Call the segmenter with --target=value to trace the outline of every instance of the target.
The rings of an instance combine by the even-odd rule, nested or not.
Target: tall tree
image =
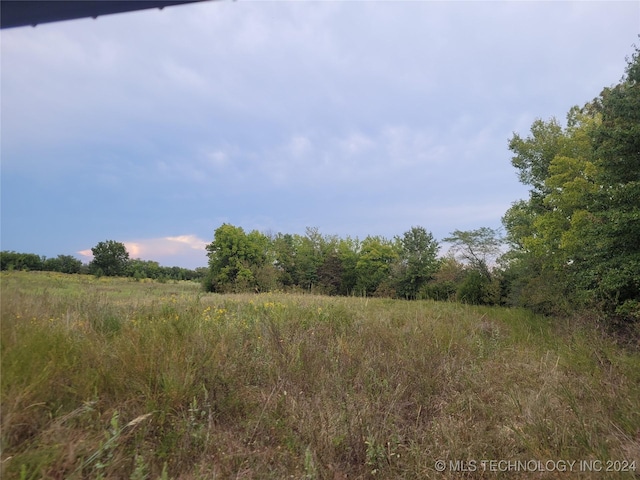
[[[451,251],[456,254],[465,263],[474,270],[478,271],[481,275],[487,279],[491,280],[491,265],[500,253],[500,247],[503,242],[499,235],[498,231],[487,227],[483,227],[475,230],[466,231],[456,230],[442,241],[452,243]]]
[[[397,294],[402,297],[415,299],[420,291],[432,277],[437,270],[438,266],[437,256],[440,246],[431,233],[427,231],[424,227],[414,226],[397,239],[399,246],[399,259],[396,276]]]
[[[587,250],[594,257],[585,266],[583,278],[591,280],[589,287],[599,299],[605,301],[609,310],[619,315],[640,320],[640,48],[636,47],[635,51],[628,61],[625,77],[614,88],[605,88],[600,96],[598,104],[603,121],[592,134],[597,159],[599,188],[592,210],[592,220],[589,224],[589,237],[598,240],[590,244],[591,248]]]
[[[541,199],[546,193],[544,182],[548,175],[548,169],[554,157],[560,152],[563,135],[563,129],[553,117],[550,121],[546,122],[540,119],[535,120],[531,128],[531,134],[523,139],[515,132],[509,143],[509,148],[514,154],[511,163],[518,171],[518,175],[521,183],[532,187],[531,194],[533,199]]]
[[[94,257],[89,266],[91,272],[97,275],[116,276],[122,276],[126,274],[129,261],[129,255],[123,243],[111,240],[107,240],[99,243],[91,249]]]
[[[362,241],[361,248],[356,265],[357,279],[356,292],[368,295],[385,293],[390,295],[391,267],[398,257],[398,249],[397,244],[383,237],[377,236],[369,236]]]
[[[319,279],[318,270],[324,261],[325,247],[325,241],[318,228],[314,227],[306,227],[305,236],[299,238],[296,257],[299,276],[299,285],[306,290],[312,290],[317,284]]]
[[[256,231],[252,231],[247,235],[242,228],[227,224],[222,224],[214,233],[214,241],[205,247],[208,253],[210,272],[205,286],[208,290],[217,291],[239,291],[255,289],[257,285],[256,280],[256,270],[265,264],[269,241],[266,236]]]
[[[513,205],[503,219],[507,232],[507,238],[514,249],[510,268],[520,274],[514,283],[528,303],[551,306],[553,312],[559,304],[566,311],[566,305],[598,307],[607,314],[627,318],[640,318],[640,55],[637,49],[628,63],[625,76],[614,88],[605,88],[598,98],[581,108],[575,107],[568,113],[567,128],[558,130],[552,121],[551,135],[533,137],[547,140],[540,142],[527,142],[528,149],[523,149],[516,135],[509,147],[517,146],[513,164],[521,170],[520,180],[534,186],[529,199]]]
[[[597,168],[593,161],[593,151],[590,133],[599,124],[599,117],[591,103],[582,108],[573,107],[567,115],[567,127],[561,131],[562,136],[554,140],[555,156],[549,161],[545,160],[545,178],[540,179],[539,189],[531,192],[529,200],[517,202],[506,213],[503,219],[507,232],[507,242],[515,249],[508,254],[509,267],[505,277],[510,279],[511,287],[510,296],[513,302],[545,313],[558,314],[567,313],[570,309],[569,304],[577,305],[578,299],[574,275],[581,249],[576,246],[575,239],[585,235],[584,222],[588,218],[594,195],[599,188],[596,182]],[[541,143],[538,148],[545,148]]]
[[[340,239],[338,243],[338,253],[341,263],[342,270],[339,294],[344,295],[351,295],[354,291],[358,280],[357,265],[361,247],[361,243],[358,238],[347,237],[344,239]]]

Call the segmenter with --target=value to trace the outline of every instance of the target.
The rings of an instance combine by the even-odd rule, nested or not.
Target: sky
[[[556,118],[563,123],[570,108],[591,101],[605,87],[619,83],[640,32],[640,2],[454,2],[402,1],[270,2],[210,2],[10,29],[0,31],[1,249],[51,256],[73,255],[88,263],[92,247],[104,239],[124,242],[132,258],[158,261],[161,265],[194,268],[207,265],[205,246],[213,240],[214,230],[224,223],[269,233],[304,234],[306,227],[317,227],[322,234],[363,238],[369,235],[400,236],[414,226],[423,226],[440,241],[456,229],[500,228],[502,216],[514,201],[527,197],[528,187],[519,184],[507,145],[514,132],[526,137],[534,120]]]

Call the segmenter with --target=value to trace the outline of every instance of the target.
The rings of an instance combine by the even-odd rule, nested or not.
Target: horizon
[[[218,226],[227,222],[251,231],[303,234],[306,227],[315,226],[325,235],[391,238],[418,224],[442,239],[456,229],[501,228],[501,218],[512,203],[529,195],[510,163],[508,141],[514,132],[526,137],[534,120],[556,118],[562,125],[571,106],[584,104],[621,79],[640,25],[639,2],[494,3],[428,2],[261,3],[239,2],[212,2],[3,30],[1,52],[2,250],[77,256],[109,237],[130,246],[138,258],[190,269],[207,265],[205,246]]]

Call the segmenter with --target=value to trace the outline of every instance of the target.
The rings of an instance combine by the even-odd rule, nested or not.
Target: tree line
[[[379,296],[412,299],[458,300],[478,304],[503,304],[501,280],[494,265],[501,242],[497,231],[487,228],[464,232],[456,230],[446,240],[454,245],[446,258],[438,257],[440,245],[425,228],[417,226],[390,240],[382,236],[368,236],[363,240],[321,234],[317,228],[307,227],[305,234],[265,234],[254,230],[246,234],[242,227],[224,224],[215,230],[213,242],[206,247],[210,267],[191,270],[178,267],[163,267],[156,262],[130,258],[124,243],[111,240],[100,242],[92,248],[93,260],[86,265],[72,256],[62,255],[50,259],[34,254],[3,251],[0,255],[1,270],[21,270],[50,271],[124,277],[200,281],[206,291],[223,293],[238,292],[295,291],[332,295]]]
[[[162,266],[157,262],[138,259],[130,259],[125,244],[111,240],[98,243],[92,250],[95,258],[87,264],[83,264],[79,259],[69,255],[60,255],[50,258],[31,253],[21,253],[13,251],[0,251],[0,270],[49,271],[70,274],[89,274],[97,276],[116,276],[131,277],[138,280],[147,278],[161,280],[189,280],[200,281],[206,274],[206,268],[193,270],[175,266],[170,267]]]
[[[486,227],[471,231],[456,231],[443,240],[453,245],[448,255],[443,258],[439,256],[440,245],[431,232],[420,226],[412,227],[401,235],[390,239],[380,236],[368,236],[364,239],[321,234],[317,228],[307,228],[305,234],[265,234],[256,230],[246,233],[242,227],[224,223],[214,231],[214,240],[207,246],[209,269],[204,281],[205,290],[215,292],[231,292],[291,290],[333,295],[379,296],[410,299],[429,298],[441,300],[456,299],[471,303],[503,304],[501,278],[494,265],[502,242],[497,231]]]
[[[130,260],[124,244],[109,240],[93,247],[94,260],[86,266],[69,255],[48,259],[32,254],[1,252],[1,269],[51,270],[60,272],[202,281],[206,291],[216,292],[294,290],[332,295],[360,295],[415,299],[457,300],[469,303],[522,306],[543,314],[562,315],[588,310],[601,314],[611,321],[637,323],[640,318],[640,50],[636,47],[618,84],[603,89],[598,98],[570,109],[564,127],[555,119],[534,121],[526,138],[514,133],[508,145],[520,181],[531,188],[527,199],[514,202],[502,219],[505,235],[486,227],[469,231],[456,230],[442,241],[453,245],[445,257],[438,256],[440,245],[426,228],[417,226],[392,239],[371,235],[362,240],[321,234],[317,228],[307,228],[305,234],[265,234],[254,230],[248,233],[238,226],[223,224],[215,230],[213,241],[207,246],[208,268],[190,270],[177,267],[163,267],[152,261]]]
[[[59,255],[55,258],[48,258],[32,253],[21,253],[13,251],[2,251],[0,254],[0,270],[52,271],[71,274],[80,273],[83,269],[83,265],[81,261],[70,255]]]
[[[514,133],[508,144],[520,182],[530,187],[529,198],[512,203],[502,220],[506,235],[501,239],[495,230],[486,228],[470,231],[456,231],[442,241],[453,243],[452,249],[445,258],[437,258],[439,245],[424,227],[415,227],[392,240],[375,236],[362,240],[321,235],[316,229],[308,229],[305,236],[286,234],[267,236],[256,231],[246,233],[239,227],[224,224],[216,230],[213,242],[208,246],[209,270],[204,282],[208,291],[270,290],[276,288],[293,288],[339,295],[378,295],[405,298],[455,299],[475,303],[523,306],[543,314],[564,315],[590,310],[614,322],[638,322],[640,318],[640,50],[636,47],[618,84],[603,89],[599,96],[583,105],[571,107],[564,126],[555,119],[534,121],[527,137]],[[501,254],[503,241],[507,251]]]

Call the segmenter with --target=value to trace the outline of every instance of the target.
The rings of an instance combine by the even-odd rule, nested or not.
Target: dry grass
[[[594,461],[633,461],[640,470],[640,353],[621,348],[584,324],[566,327],[520,310],[470,307],[457,304],[276,294],[266,295],[220,295],[199,293],[197,284],[146,283],[55,274],[14,272],[2,274],[2,405],[2,478],[121,478],[125,479],[284,478],[332,479],[401,478],[559,478],[567,475],[560,472],[490,472],[477,463],[465,473],[453,471],[450,463],[487,460]],[[611,472],[607,478],[635,478],[633,472]],[[603,472],[581,472],[580,478],[602,478]],[[438,458],[446,461],[445,472],[434,469]]]

